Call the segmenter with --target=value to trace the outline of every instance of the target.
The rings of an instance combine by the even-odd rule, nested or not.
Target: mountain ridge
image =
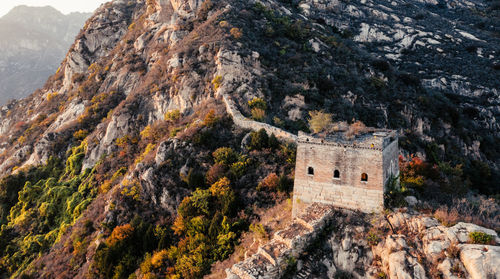
[[[69,46],[73,43],[75,36],[90,15],[89,13],[73,13],[64,15],[51,6],[39,7],[18,6],[14,8],[0,19],[0,29],[2,52],[0,56],[0,103],[3,104],[12,98],[24,97],[43,85],[47,78],[56,70]]]

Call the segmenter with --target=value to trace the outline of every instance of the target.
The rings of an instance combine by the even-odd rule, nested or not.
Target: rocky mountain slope
[[[114,0],[99,8],[82,30],[58,70],[41,89],[26,98],[0,108],[0,200],[0,273],[6,277],[61,278],[129,278],[135,276],[168,276],[172,278],[199,278],[208,273],[213,263],[226,259],[233,252],[240,235],[257,219],[256,210],[270,207],[287,197],[293,175],[294,147],[286,142],[297,130],[307,130],[306,119],[309,111],[322,110],[333,113],[335,120],[352,122],[358,119],[371,126],[398,129],[403,154],[415,153],[427,158],[432,179],[427,179],[412,194],[430,197],[430,208],[472,189],[487,194],[498,193],[499,160],[498,89],[498,7],[489,2],[441,2],[313,1]],[[276,133],[283,142],[263,131],[249,132],[260,127]],[[468,16],[460,16],[472,9],[478,12]],[[465,58],[469,67],[458,67]]]
[[[4,104],[11,99],[17,99],[28,96],[37,88],[41,88],[49,76],[54,74],[79,31],[91,14],[87,13],[75,13],[64,15],[51,7],[37,7],[17,6],[0,19],[0,47],[2,51],[0,55],[0,104]]]

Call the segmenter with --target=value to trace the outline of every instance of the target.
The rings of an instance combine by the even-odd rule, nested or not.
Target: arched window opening
[[[340,171],[339,170],[335,170],[334,172],[334,176],[332,176],[336,179],[340,179]]]
[[[363,182],[367,182],[368,180],[368,175],[366,173],[362,173],[361,177],[361,181]]]
[[[314,168],[312,167],[308,167],[308,175],[314,175]]]

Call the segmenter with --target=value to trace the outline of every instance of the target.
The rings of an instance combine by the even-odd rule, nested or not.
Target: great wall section
[[[444,278],[470,278],[474,279],[493,278],[500,278],[500,239],[495,231],[473,224],[460,222],[452,227],[443,226],[438,220],[427,215],[403,208],[388,215],[377,210],[371,210],[383,204],[383,193],[386,182],[394,175],[400,174],[397,162],[398,147],[396,138],[380,145],[370,139],[367,146],[356,141],[354,145],[370,152],[378,152],[381,157],[376,159],[378,171],[374,175],[370,175],[370,185],[364,184],[369,180],[361,175],[362,193],[346,192],[347,188],[356,188],[361,183],[341,180],[334,182],[328,181],[319,185],[329,187],[339,184],[343,190],[338,193],[334,192],[327,196],[323,186],[318,189],[310,188],[321,182],[312,177],[307,178],[309,187],[297,188],[297,180],[294,186],[294,198],[297,191],[307,194],[301,197],[306,201],[310,195],[309,203],[294,199],[292,219],[290,225],[274,234],[271,240],[260,245],[256,253],[226,269],[226,279],[268,279],[291,278],[301,279],[310,278],[319,270],[330,278],[345,278],[337,274],[350,274],[354,278],[427,278],[428,273],[437,272],[442,274]],[[321,174],[318,178],[338,179],[335,160],[331,162],[332,156],[324,156],[328,152],[338,155],[343,152],[319,149],[314,151],[309,145],[310,140],[304,145],[301,137],[265,123],[256,122],[243,116],[232,99],[227,94],[221,94],[227,110],[236,125],[246,129],[257,131],[263,128],[269,134],[273,134],[282,140],[295,142],[303,148],[307,146],[314,153],[321,154],[315,159],[328,160],[335,165],[316,164],[319,170],[330,172],[327,176]],[[326,258],[324,254],[319,262],[309,257],[316,244],[325,240],[325,235],[332,254]],[[470,244],[470,234],[480,232],[491,235],[494,243],[480,244]],[[375,228],[386,231],[385,235],[376,236],[376,243],[370,243],[370,231]],[[372,156],[356,156],[363,159],[357,166],[366,166],[369,162],[373,163]],[[372,178],[376,178],[377,187],[380,193],[369,194]],[[358,169],[356,173],[347,177],[355,177],[361,171],[371,173],[370,168]],[[356,220],[365,219],[363,224],[350,224],[354,214]],[[306,162],[306,165],[296,166],[303,171],[315,162]],[[366,198],[371,199],[371,204],[360,205]],[[348,145],[342,144],[341,148],[345,154]],[[350,161],[346,156],[341,155],[343,161]],[[319,138],[321,148],[326,145]],[[448,253],[451,248],[455,249],[452,255]],[[339,168],[340,173],[349,173]],[[366,214],[372,212],[379,212],[379,214]],[[297,211],[298,205],[304,206]],[[349,201],[358,201],[351,205]],[[353,162],[348,162],[352,168]]]
[[[286,228],[275,233],[274,237],[266,244],[260,246],[257,253],[238,263],[226,270],[227,279],[265,279],[278,278],[282,277],[289,265],[289,261],[303,253],[317,237],[331,220],[334,212],[333,206],[324,204],[314,203],[305,209],[303,214],[294,218],[293,222]],[[296,142],[298,138],[298,136],[268,124],[254,121],[243,116],[234,102],[227,94],[222,94],[222,98],[226,107],[227,111],[231,116],[235,124],[239,127],[256,131],[263,129],[269,134],[273,134],[282,140]]]
[[[223,93],[222,97],[228,113],[232,118],[235,124],[240,127],[246,129],[250,129],[256,131],[263,129],[269,134],[273,134],[277,137],[283,140],[288,141],[296,142],[298,137],[291,133],[266,123],[258,122],[247,118],[241,114],[233,100],[227,95]]]
[[[292,261],[304,252],[330,222],[334,213],[334,206],[316,203],[308,207],[300,216],[296,217],[288,227],[275,233],[273,238],[266,244],[259,247],[257,253],[238,263],[226,270],[227,279],[264,279],[281,278],[284,274]]]

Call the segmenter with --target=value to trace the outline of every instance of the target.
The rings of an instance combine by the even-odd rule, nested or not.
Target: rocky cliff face
[[[156,249],[165,249],[183,242],[172,232],[165,244],[132,248],[133,260],[111,264],[108,270],[99,269],[96,258],[112,261],[117,259],[103,256],[110,251],[115,228],[127,229],[131,226],[144,235],[157,237],[165,227],[171,227],[180,203],[201,184],[213,184],[223,171],[233,179],[244,217],[254,204],[264,206],[273,194],[257,192],[254,186],[271,172],[283,174],[280,184],[292,174],[293,152],[287,144],[271,153],[249,151],[248,146],[257,143],[245,129],[266,129],[285,139],[293,139],[293,133],[307,128],[305,121],[308,111],[322,109],[334,113],[335,120],[361,120],[371,126],[398,129],[402,135],[403,153],[421,153],[434,163],[447,161],[464,166],[461,178],[483,192],[496,193],[499,155],[498,112],[498,33],[495,12],[482,2],[463,4],[405,1],[383,3],[375,1],[270,1],[115,0],[100,7],[78,35],[56,74],[47,81],[45,87],[24,99],[10,103],[0,108],[0,176],[9,190],[1,192],[2,247],[6,247],[0,263],[1,272],[17,278],[23,274],[49,278],[59,276],[66,278],[107,277],[146,273],[139,268],[140,262]],[[214,162],[213,151],[228,145],[240,152],[238,160],[225,168]],[[156,271],[161,275],[189,272],[179,261],[166,262],[170,267]],[[257,97],[265,101],[258,116],[248,102]],[[226,217],[217,216],[211,228],[228,228]],[[62,163],[50,158],[58,158],[66,163],[58,173],[49,168]],[[137,224],[135,216],[151,224],[149,231]],[[473,16],[460,16],[470,8],[479,11]],[[463,45],[471,42],[478,46],[473,50]],[[482,21],[494,23],[477,26],[470,25]],[[469,67],[457,67],[466,59]],[[50,206],[49,198],[62,208]],[[248,173],[242,172],[249,165],[253,166]],[[199,274],[206,273],[206,263]]]
[[[495,232],[473,224],[459,223],[451,227],[446,227],[440,224],[436,219],[418,214],[400,213],[390,214],[386,220],[378,220],[377,224],[368,232],[366,223],[360,222],[361,216],[353,216],[351,212],[346,212],[338,215],[332,225],[333,231],[324,243],[323,250],[326,254],[318,253],[312,256],[305,256],[300,260],[297,278],[301,278],[305,275],[322,274],[327,274],[326,278],[331,278],[342,275],[357,278],[422,278],[494,278],[500,275],[498,268],[499,252],[498,246],[475,244],[471,244],[470,233],[481,232],[495,236],[494,242],[498,245],[498,238]]]
[[[498,137],[499,127],[497,121],[499,108],[498,99],[500,85],[497,78],[489,78],[499,76],[498,33],[498,7],[486,2],[474,1],[390,1],[362,1],[345,3],[341,1],[302,1],[299,5],[307,16],[323,21],[328,25],[352,36],[353,40],[361,47],[376,57],[382,58],[401,71],[409,73],[420,80],[421,85],[429,91],[447,97],[465,113],[464,117],[474,122],[474,126],[489,130]],[[406,120],[411,123],[416,133],[426,136],[427,140],[435,140],[438,135],[432,132],[432,120],[426,116],[420,117],[409,111],[405,116]],[[465,153],[477,158],[486,150],[490,140],[469,138],[460,138],[457,143]],[[451,126],[457,126],[457,122],[451,123],[441,123],[445,129],[442,133],[449,133]]]
[[[98,145],[91,145],[84,166],[91,167],[103,153],[110,152],[113,140],[162,117],[168,110],[177,109],[189,113],[202,101],[228,95],[243,114],[249,116],[247,101],[259,96],[270,101],[265,121],[293,132],[304,127],[303,120],[308,110],[323,109],[334,111],[338,120],[362,119],[367,125],[400,129],[406,136],[400,145],[409,152],[421,152],[436,160],[454,160],[456,152],[466,156],[465,172],[475,172],[473,160],[488,161],[491,175],[476,187],[492,192],[490,182],[497,173],[498,126],[495,121],[498,113],[497,95],[496,44],[495,29],[488,27],[445,33],[451,26],[444,24],[452,18],[493,23],[497,18],[488,14],[486,5],[470,3],[467,7],[434,3],[391,3],[392,7],[403,6],[408,8],[390,13],[391,8],[375,2],[343,4],[339,2],[313,4],[305,2],[288,6],[278,2],[258,4],[234,2],[218,11],[210,11],[199,2],[168,1],[128,3],[117,1],[101,8],[78,37],[58,72],[42,91],[26,100],[4,107],[0,130],[5,134],[21,121],[28,122],[36,118],[39,108],[49,106],[48,96],[57,95],[61,110],[43,114],[53,117],[40,139],[61,131],[62,127],[81,116],[95,94],[117,92],[116,105],[122,100],[137,108],[132,113],[123,105],[110,116],[110,121],[93,127]],[[33,141],[6,151],[0,169],[2,173],[15,165],[30,165],[45,162],[52,150],[45,147],[46,143]],[[440,65],[456,65],[465,57],[474,62],[470,64],[483,72],[466,68],[443,69]],[[471,5],[487,13],[462,18],[458,13]],[[480,54],[461,49],[465,45],[484,44]],[[206,84],[219,78],[216,92],[206,92]],[[27,112],[5,116],[21,107],[28,107]],[[430,13],[426,16],[417,15],[417,10]],[[435,89],[438,80],[447,84]],[[466,36],[472,32],[482,39]],[[441,45],[450,52],[436,50]],[[142,118],[140,125],[136,120],[140,114]],[[418,67],[430,69],[423,72]],[[283,61],[289,67],[281,67]]]
[[[48,77],[54,73],[57,69],[79,31],[91,14],[85,13],[75,13],[64,15],[50,7],[37,8],[22,6],[18,6],[0,19],[0,35],[2,39],[0,45],[2,52],[0,56],[0,104],[4,104],[11,99],[19,99],[30,94],[36,89],[42,87]]]

